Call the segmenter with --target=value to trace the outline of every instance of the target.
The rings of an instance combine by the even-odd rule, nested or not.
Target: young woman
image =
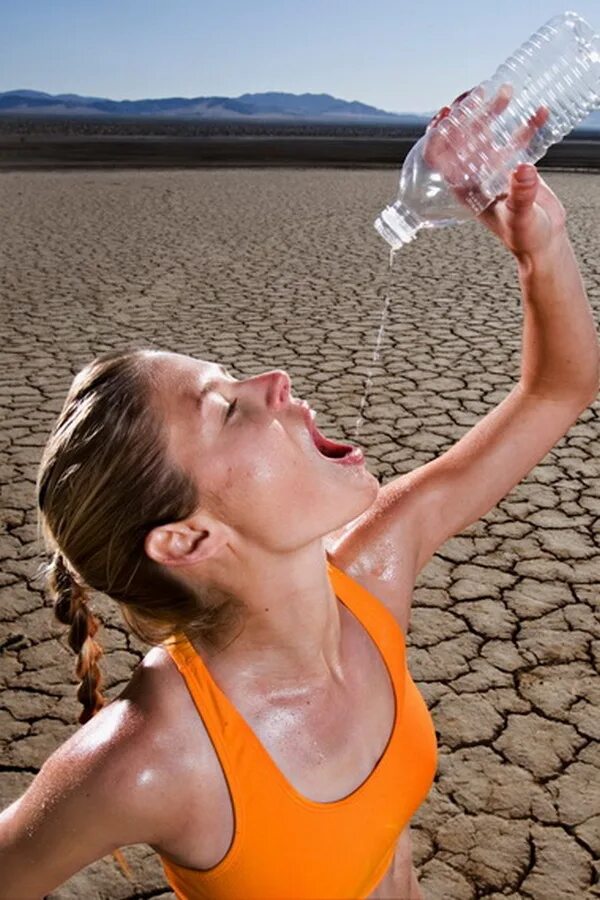
[[[406,667],[406,638],[414,579],[442,543],[488,512],[546,455],[598,393],[598,345],[594,323],[568,237],[563,206],[530,165],[513,172],[508,192],[479,218],[518,259],[525,323],[521,380],[506,399],[441,457],[380,487],[357,448],[324,439],[315,428],[307,404],[292,396],[289,376],[279,369],[238,381],[213,362],[150,350],[117,351],[97,358],[76,375],[43,456],[38,479],[38,502],[45,538],[53,556],[47,569],[57,617],[69,627],[69,643],[76,653],[82,728],[50,756],[26,792],[0,815],[0,898],[32,900],[56,888],[89,863],[130,844],[147,843],[159,854],[168,880],[179,898],[422,898],[411,859],[410,819],[429,792],[437,763],[434,725]],[[105,707],[99,688],[97,622],[86,604],[87,587],[115,598],[131,631],[153,645],[119,697]],[[484,110],[487,117],[500,110],[497,98]]]

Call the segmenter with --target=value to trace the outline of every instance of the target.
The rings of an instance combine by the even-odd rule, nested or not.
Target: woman
[[[292,397],[289,376],[278,370],[238,381],[213,362],[142,349],[102,355],[77,374],[45,450],[38,477],[38,500],[45,539],[53,553],[48,572],[56,614],[69,628],[69,643],[77,655],[82,728],[49,757],[27,792],[0,815],[0,898],[40,897],[95,860],[128,844],[147,843],[157,851],[178,898],[422,897],[411,860],[409,820],[428,793],[436,768],[436,743],[432,720],[406,669],[405,641],[412,589],[419,570],[446,538],[482,515],[513,487],[564,433],[597,392],[597,342],[575,262],[568,253],[563,207],[530,166],[513,173],[508,192],[479,218],[533,275],[523,294],[534,296],[536,259],[555,259],[572,290],[568,319],[580,344],[586,338],[587,359],[574,370],[539,358],[533,347],[542,332],[531,332],[524,348],[523,377],[505,410],[509,427],[532,432],[522,457],[504,428],[477,432],[480,459],[492,467],[495,453],[507,457],[493,489],[478,495],[472,484],[457,482],[458,462],[466,459],[469,442],[382,488],[366,469],[359,449],[326,440],[315,430],[307,404]],[[118,699],[104,708],[99,686],[97,624],[86,603],[86,585],[115,598],[131,631],[153,645]],[[544,377],[555,371],[561,402],[545,403],[554,388]],[[529,389],[543,382],[549,389],[544,398]],[[497,97],[484,114],[491,116],[503,107]],[[437,148],[442,163],[449,149]]]

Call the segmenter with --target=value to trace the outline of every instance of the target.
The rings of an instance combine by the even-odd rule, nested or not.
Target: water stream
[[[384,301],[379,328],[373,354],[372,362],[369,368],[362,398],[356,422],[354,440],[358,440],[361,425],[364,423],[363,414],[372,382],[373,373],[379,359],[381,346],[384,334],[385,326],[389,304],[391,291],[391,273],[394,256],[393,248],[390,252],[387,282],[386,288],[384,294]]]

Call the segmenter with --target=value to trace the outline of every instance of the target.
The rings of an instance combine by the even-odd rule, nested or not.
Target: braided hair
[[[127,628],[142,642],[154,647],[175,633],[184,632],[187,638],[221,648],[241,621],[243,606],[237,598],[223,593],[199,592],[145,554],[145,537],[154,527],[188,518],[202,503],[195,480],[168,455],[168,430],[156,399],[156,351],[149,348],[128,348],[101,353],[76,374],[44,450],[37,475],[38,539],[43,535],[50,562],[45,568],[47,584],[57,620],[69,627],[68,644],[77,655],[78,699],[83,707],[78,720],[82,726],[107,704],[101,693],[101,673],[98,663],[103,651],[95,637],[100,623],[88,606],[88,590],[100,592],[115,600]],[[123,855],[117,850],[113,854],[126,877],[130,878]]]
[[[57,549],[52,556],[48,570],[47,582],[49,591],[53,601],[53,610],[56,617],[62,624],[69,625],[68,642],[71,648],[77,655],[76,674],[81,680],[77,693],[77,698],[84,707],[79,716],[79,724],[84,724],[107,703],[99,690],[102,680],[102,674],[98,665],[98,660],[103,654],[103,649],[94,639],[100,623],[88,606],[86,588],[68,566],[62,552]],[[122,852],[118,849],[111,853],[127,879],[132,880],[131,870]]]
[[[78,720],[83,725],[106,704],[99,689],[103,678],[97,661],[103,654],[103,648],[93,639],[99,627],[98,620],[88,607],[85,587],[68,567],[64,557],[60,550],[56,550],[51,561],[48,580],[48,587],[53,598],[53,612],[60,623],[70,626],[67,640],[71,648],[77,655],[76,674],[81,680],[77,693],[77,698],[83,707]]]

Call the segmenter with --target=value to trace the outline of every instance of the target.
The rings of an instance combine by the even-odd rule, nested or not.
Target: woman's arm
[[[131,727],[125,729],[117,700],[80,729],[48,758],[25,793],[0,814],[0,900],[39,900],[91,863],[108,855],[120,847],[140,843],[159,843],[169,836],[171,810],[176,809],[179,799],[165,782],[164,773],[154,768],[154,777],[139,778],[142,765],[146,776],[153,776],[152,762],[143,730],[130,721]]]
[[[401,589],[407,580],[406,560],[415,560],[410,577],[415,577],[443,543],[485,515],[542,460],[598,395],[600,350],[593,316],[565,227],[562,205],[534,170],[535,180],[521,187],[513,175],[508,196],[486,212],[486,224],[516,256],[523,299],[524,324],[520,381],[502,402],[477,423],[455,445],[435,459],[391,481],[382,488],[374,505],[348,528],[333,549],[334,561],[356,578],[376,576],[375,561],[385,559],[386,581],[369,587],[384,601],[401,606],[394,610],[408,628],[411,592]],[[390,551],[395,547],[403,548],[402,555]]]
[[[115,836],[123,837],[121,810],[111,809],[111,797],[101,790],[98,766],[94,760],[72,752],[63,745],[46,761],[25,793],[0,814],[0,900],[36,900],[58,887],[87,865],[116,849]]]
[[[563,396],[572,397],[575,392],[593,403],[600,387],[600,359],[598,338],[594,319],[572,246],[565,230],[552,244],[533,254],[523,253],[518,260],[518,270],[523,300],[523,334],[521,372],[520,381],[524,388],[537,396],[557,400]]]
[[[573,249],[569,240],[564,207],[532,165],[518,167],[512,175],[509,194],[498,200],[479,217],[483,224],[496,235],[517,260],[519,280],[523,297],[524,322],[520,382],[524,389],[538,396],[556,400],[563,396],[570,398],[575,393],[594,398],[598,391],[600,378],[600,355],[595,323]]]

